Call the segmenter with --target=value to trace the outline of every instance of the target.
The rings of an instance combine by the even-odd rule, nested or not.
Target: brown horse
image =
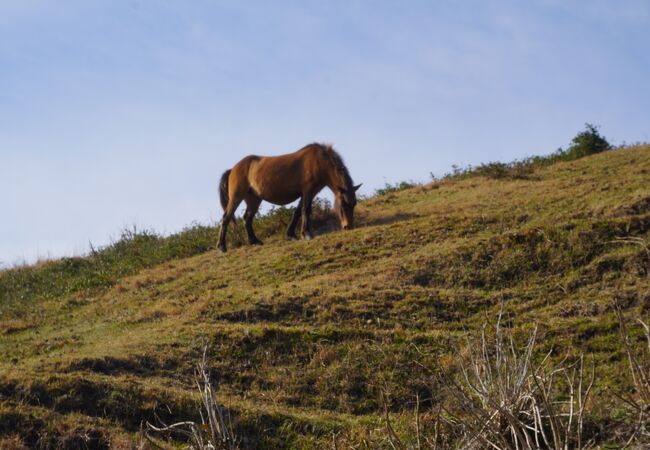
[[[356,202],[356,192],[361,185],[354,186],[348,171],[339,154],[329,145],[312,143],[293,153],[274,157],[247,156],[222,175],[220,183],[220,200],[224,213],[217,247],[222,251],[226,252],[226,235],[229,222],[233,220],[236,209],[242,201],[246,202],[245,225],[249,244],[262,244],[253,231],[252,222],[262,200],[278,205],[285,205],[301,198],[287,230],[287,236],[291,239],[297,239],[295,232],[298,220],[302,214],[301,236],[308,240],[312,238],[311,219],[312,202],[316,195],[326,186],[330,188],[335,196],[334,208],[343,229],[351,229],[353,225],[353,213]]]

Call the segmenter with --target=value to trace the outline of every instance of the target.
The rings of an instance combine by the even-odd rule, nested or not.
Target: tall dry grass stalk
[[[619,306],[615,304],[615,310],[619,321],[621,333],[628,359],[629,368],[634,388],[631,393],[617,392],[616,394],[627,406],[631,408],[636,418],[632,434],[624,447],[631,445],[635,440],[646,442],[650,441],[650,328],[647,323],[637,317],[636,321],[640,326],[645,342],[644,349],[637,350],[632,343],[625,318]]]
[[[531,333],[524,348],[517,348],[511,331],[501,328],[501,313],[495,325],[493,341],[487,336],[487,323],[482,328],[478,345],[473,345],[467,340],[469,355],[468,361],[461,365],[461,380],[452,380],[452,395],[454,408],[445,408],[451,422],[462,429],[461,448],[525,449],[551,448],[557,450],[580,449],[585,448],[582,435],[585,408],[594,380],[593,368],[589,380],[585,383],[584,359],[582,355],[571,363],[566,358],[557,364],[551,364],[550,351],[539,364],[533,361],[537,335],[537,326]]]
[[[236,437],[232,427],[232,423],[229,411],[218,403],[216,395],[217,389],[212,385],[207,364],[207,344],[203,350],[202,356],[195,369],[195,383],[200,395],[202,407],[199,411],[201,419],[201,424],[191,421],[185,421],[167,425],[158,419],[162,426],[156,426],[148,422],[146,424],[147,430],[159,433],[176,433],[182,435],[188,440],[190,450],[237,450],[238,446]],[[146,433],[144,434],[150,443],[160,448],[164,448]]]
[[[461,365],[458,378],[448,377],[441,381],[447,386],[447,400],[435,416],[434,432],[432,436],[420,436],[419,425],[416,421],[417,438],[413,447],[419,450],[423,448],[437,449],[450,447],[449,442],[440,442],[441,426],[445,428],[445,434],[458,436],[453,448],[471,449],[528,450],[544,448],[558,450],[581,449],[590,448],[590,443],[584,441],[582,434],[585,410],[594,381],[594,367],[586,377],[583,355],[570,362],[567,357],[555,365],[551,362],[550,351],[539,363],[535,363],[534,358],[537,334],[537,327],[532,331],[524,347],[517,347],[511,331],[501,327],[501,312],[494,328],[494,336],[489,338],[487,323],[482,327],[479,338],[473,341],[467,336],[468,357]],[[394,430],[386,413],[388,440],[394,449],[408,449]]]

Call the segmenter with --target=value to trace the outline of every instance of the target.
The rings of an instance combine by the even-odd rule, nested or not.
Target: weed
[[[587,123],[584,131],[580,132],[573,138],[569,147],[565,151],[561,148],[546,156],[535,156],[513,161],[508,163],[496,162],[483,163],[475,167],[469,165],[463,168],[456,165],[452,165],[452,171],[444,175],[441,179],[460,179],[481,176],[493,179],[529,179],[535,170],[561,162],[571,161],[608,150],[613,148],[605,138],[599,134],[598,127]],[[437,177],[432,173],[431,177],[434,181]]]
[[[383,188],[379,188],[375,190],[375,196],[380,196],[412,188],[418,186],[418,183],[411,181],[403,181],[394,184],[386,183]]]
[[[646,442],[650,439],[650,328],[646,322],[637,319],[645,340],[646,348],[641,350],[637,350],[627,326],[627,321],[618,305],[614,305],[619,321],[620,329],[629,365],[629,373],[632,379],[634,388],[633,393],[617,392],[617,396],[631,409],[636,418],[632,434],[624,446],[628,447],[633,441]]]
[[[202,358],[198,362],[195,371],[195,382],[201,399],[202,409],[200,410],[201,424],[186,420],[169,425],[155,426],[148,422],[146,423],[148,430],[160,433],[177,433],[183,435],[191,442],[190,448],[194,450],[237,450],[237,439],[234,433],[229,412],[218,403],[216,395],[217,390],[212,384],[208,368],[207,353],[207,344],[203,350]],[[146,432],[144,435],[152,444],[157,445]]]
[[[537,330],[535,326],[523,348],[517,345],[511,331],[503,328],[500,312],[491,338],[486,334],[487,323],[483,325],[479,338],[475,340],[466,335],[467,347],[460,354],[468,354],[464,361],[459,361],[460,377],[448,376],[442,381],[446,387],[447,399],[433,412],[434,424],[431,436],[421,436],[419,417],[419,397],[416,404],[414,448],[421,449],[424,441],[431,449],[449,445],[449,436],[457,436],[457,442],[452,446],[462,448],[525,449],[551,448],[556,450],[581,449],[586,447],[582,434],[586,405],[594,383],[594,368],[589,379],[585,377],[582,355],[571,363],[564,359],[556,365],[550,364],[550,352],[538,363],[534,363],[536,346]],[[407,449],[405,445],[392,427],[387,409],[385,411],[388,437],[394,448]],[[442,441],[441,430],[446,434],[446,440]]]

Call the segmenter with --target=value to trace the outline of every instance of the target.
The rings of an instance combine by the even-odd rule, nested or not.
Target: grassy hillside
[[[517,177],[462,176],[402,190],[392,190],[359,203],[356,229],[348,232],[322,232],[314,241],[287,242],[275,231],[290,211],[278,210],[263,224],[266,246],[233,248],[223,256],[210,249],[216,240],[216,229],[196,226],[168,239],[135,232],[109,248],[84,258],[71,258],[0,272],[0,447],[130,448],[138,443],[141,421],[198,419],[192,370],[206,342],[214,378],[220,383],[220,398],[231,410],[243,448],[334,448],[390,448],[385,438],[381,392],[388,393],[388,409],[405,433],[418,394],[423,412],[446,400],[439,395],[431,371],[455,371],[464,334],[473,331],[503,308],[508,324],[520,335],[538,324],[540,356],[552,349],[553,359],[583,353],[595,359],[596,381],[586,421],[587,434],[601,443],[621,441],[616,430],[625,428],[629,416],[615,393],[631,385],[612,302],[616,301],[627,316],[648,317],[650,306],[650,145],[641,145],[516,173]]]

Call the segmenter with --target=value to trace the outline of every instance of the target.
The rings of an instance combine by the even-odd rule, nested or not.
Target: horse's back
[[[311,144],[292,153],[274,156],[265,156],[249,155],[236,164],[231,175],[231,182],[242,183],[249,187],[261,198],[274,204],[287,204],[297,199],[307,191],[323,189],[323,182],[317,174],[318,161],[322,156],[322,148],[316,144]]]

